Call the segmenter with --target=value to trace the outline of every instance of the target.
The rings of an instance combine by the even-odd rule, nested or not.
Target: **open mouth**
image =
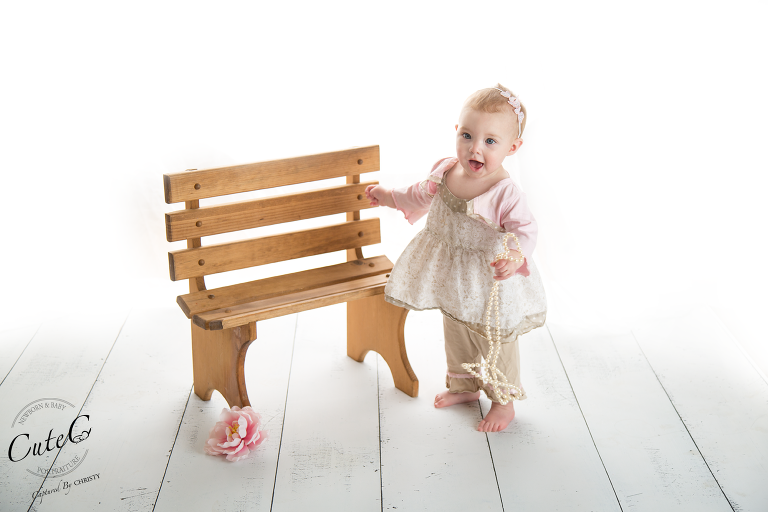
[[[484,163],[474,160],[469,160],[469,164],[472,170],[476,172],[480,170],[484,165]]]

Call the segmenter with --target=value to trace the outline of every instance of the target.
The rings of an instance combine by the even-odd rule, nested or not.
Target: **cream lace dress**
[[[438,309],[445,315],[465,325],[473,331],[485,337],[484,314],[493,282],[493,269],[490,265],[496,254],[503,251],[504,228],[474,214],[473,201],[479,199],[465,200],[455,197],[445,184],[445,173],[438,177],[431,174],[430,179],[438,183],[429,211],[426,226],[411,241],[395,264],[385,289],[385,300],[398,306],[417,311]],[[526,254],[529,275],[516,274],[499,283],[499,311],[502,342],[511,342],[521,335],[544,324],[546,315],[546,298],[540,275],[534,262]]]

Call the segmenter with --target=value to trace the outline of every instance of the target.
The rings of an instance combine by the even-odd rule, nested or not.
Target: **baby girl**
[[[477,427],[479,431],[494,432],[505,429],[515,416],[514,401],[527,398],[520,379],[518,336],[545,324],[546,298],[540,276],[532,258],[537,236],[537,224],[528,207],[525,196],[502,165],[506,157],[514,154],[522,147],[526,108],[508,89],[498,84],[492,88],[478,90],[465,101],[456,126],[456,156],[438,160],[426,179],[408,187],[389,189],[375,184],[366,188],[366,195],[372,204],[399,209],[412,224],[428,213],[426,225],[407,246],[395,265],[385,289],[385,299],[390,303],[416,311],[438,309],[442,312],[447,363],[446,390],[435,397],[434,407],[440,408],[477,400],[482,390],[492,402],[491,409]],[[498,304],[494,310],[499,344],[498,357],[489,360],[490,313],[485,310],[495,280],[498,284]],[[511,246],[502,246],[508,233],[513,235]],[[500,259],[494,257],[506,250],[510,256]]]

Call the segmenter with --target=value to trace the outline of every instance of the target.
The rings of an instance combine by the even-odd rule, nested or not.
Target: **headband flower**
[[[518,98],[514,96],[512,96],[511,92],[502,90],[498,88],[493,88],[498,90],[503,97],[507,98],[509,104],[513,106],[515,113],[517,114],[519,126],[519,134],[522,134],[521,123],[525,116],[521,109],[521,104]]]

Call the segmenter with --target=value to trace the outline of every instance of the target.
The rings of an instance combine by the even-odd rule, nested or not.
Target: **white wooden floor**
[[[207,403],[193,394],[189,324],[178,309],[135,310],[104,315],[88,326],[76,320],[55,319],[0,334],[0,511],[360,511],[462,511],[768,511],[768,386],[709,308],[694,308],[689,314],[624,332],[599,333],[550,324],[521,338],[523,381],[530,399],[516,404],[517,417],[504,433],[480,434],[474,427],[490,406],[487,400],[440,410],[432,408],[433,396],[444,388],[445,367],[440,316],[436,313],[410,314],[405,330],[410,361],[420,380],[420,397],[413,399],[396,390],[386,364],[372,352],[361,365],[345,356],[345,307],[340,305],[258,323],[258,339],[250,347],[246,364],[249,395],[254,408],[262,414],[270,437],[252,458],[235,463],[203,454],[203,445],[225,402],[218,393]],[[76,425],[92,429],[87,440],[55,448],[55,441],[79,414],[89,415]],[[14,455],[18,459],[28,447],[41,442],[43,454],[11,462],[8,449],[16,435]],[[25,418],[23,410],[56,402],[61,409],[43,408]],[[53,467],[59,476],[37,476]]]

